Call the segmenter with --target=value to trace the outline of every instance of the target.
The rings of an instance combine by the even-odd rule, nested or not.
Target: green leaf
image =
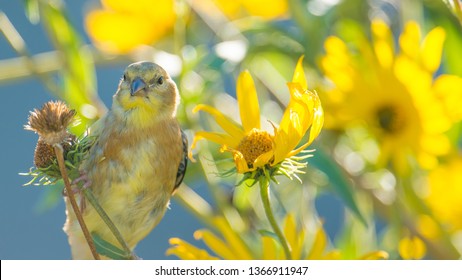
[[[330,183],[329,185],[333,192],[339,196],[346,205],[365,226],[367,226],[367,223],[363,215],[361,214],[354,197],[353,192],[353,187],[350,182],[346,177],[343,171],[333,159],[326,153],[317,146],[313,157],[309,159],[308,163],[326,174],[329,179]]]
[[[279,241],[279,237],[273,232],[266,230],[259,230],[259,233],[263,236],[269,237],[277,241],[278,243]]]
[[[29,21],[33,24],[38,24],[40,20],[40,16],[39,9],[38,0],[24,0],[25,10],[26,15]]]
[[[96,247],[97,252],[100,254],[110,258],[114,260],[126,260],[130,259],[130,256],[126,256],[128,255],[121,249],[101,238],[98,234],[94,233],[91,233],[92,237]]]
[[[64,66],[60,73],[62,80],[62,96],[59,96],[68,103],[70,107],[76,109],[79,115],[80,123],[70,129],[76,135],[82,135],[93,119],[105,111],[104,105],[99,98],[97,94],[95,68],[91,53],[88,49],[83,48],[83,41],[71,23],[68,17],[63,5],[54,5],[47,3],[41,3],[40,5],[43,22],[50,37],[55,47],[62,52],[64,62]],[[92,119],[87,118],[83,110],[84,107],[89,108],[93,107],[96,111],[96,116],[88,116]]]

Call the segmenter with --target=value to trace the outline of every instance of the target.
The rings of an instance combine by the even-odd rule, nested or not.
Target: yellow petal
[[[324,260],[340,260],[341,258],[341,252],[337,250],[334,250],[327,253],[319,259]]]
[[[453,121],[458,121],[462,119],[462,106],[459,105],[462,103],[462,78],[454,75],[443,74],[439,76],[435,81],[433,86],[434,91],[439,99],[443,101],[446,108],[446,110],[451,117]]]
[[[294,75],[292,81],[294,83],[299,83],[303,89],[307,89],[308,88],[306,79],[305,74],[303,68],[303,64],[302,66],[304,56],[302,55],[299,59],[295,69]]]
[[[178,238],[170,238],[169,243],[174,247],[170,247],[166,252],[166,255],[177,255],[180,259],[189,260],[216,260],[217,258],[209,255],[206,251],[198,248],[194,246],[189,243]]]
[[[266,236],[262,236],[261,238],[262,242],[262,249],[263,253],[262,256],[264,260],[274,260],[278,259],[277,257],[278,253],[276,245],[274,239],[270,237]]]
[[[274,157],[274,152],[275,151],[271,150],[267,152],[262,154],[256,158],[253,164],[253,167],[257,168],[262,167],[267,164],[271,162],[271,161]]]
[[[389,254],[387,252],[383,251],[377,251],[373,252],[366,254],[359,258],[362,260],[384,260],[389,258]]]
[[[281,133],[281,137],[286,137],[288,139],[282,140],[283,144],[285,142],[287,146],[282,145],[276,141],[281,141],[280,137],[275,137],[275,146],[283,147],[284,151],[277,154],[279,156],[284,155],[289,157],[297,154],[309,146],[319,134],[322,128],[324,120],[324,115],[320,100],[316,93],[306,90],[300,95],[301,98],[294,97],[286,110],[290,113],[288,115],[284,114],[280,129],[285,130],[285,134]],[[307,142],[302,145],[297,149],[293,150],[301,140],[311,125],[310,135]],[[295,84],[288,83],[289,89],[296,96],[300,93],[301,89]],[[275,161],[282,159],[275,156]],[[278,134],[281,132],[279,129]]]
[[[386,68],[390,68],[392,66],[394,53],[393,48],[393,44],[392,35],[390,29],[383,21],[379,20],[374,20],[371,26],[372,32],[374,36],[374,42],[373,46],[378,60],[382,67]]]
[[[288,83],[289,90],[291,94],[291,99],[283,115],[278,129],[275,134],[274,140],[275,148],[275,159],[273,164],[277,164],[285,159],[291,150],[295,148],[301,140],[304,135],[311,124],[313,111],[312,100],[310,100],[309,92],[301,88],[300,84],[296,83]]]
[[[195,134],[191,147],[191,150],[195,149],[197,142],[202,139],[206,139],[221,145],[225,145],[234,148],[239,144],[240,139],[237,139],[229,135],[221,133],[220,133],[200,131]]]
[[[313,142],[315,138],[319,135],[323,126],[324,120],[324,114],[323,109],[321,105],[321,102],[316,93],[314,93],[315,97],[313,97],[314,99],[314,114],[311,126],[310,134],[308,142],[306,145],[307,146]]]
[[[237,83],[237,97],[240,113],[241,120],[245,133],[250,132],[254,128],[260,129],[260,113],[258,99],[253,79],[248,71],[243,71],[239,76]]]
[[[405,26],[404,31],[401,35],[399,39],[400,46],[403,53],[408,56],[412,58],[416,58],[419,53],[420,47],[420,40],[421,36],[420,33],[420,29],[417,23],[413,21],[409,21]]]
[[[284,234],[287,241],[290,247],[291,253],[293,259],[298,259],[299,257],[299,249],[297,229],[294,217],[290,214],[288,214],[285,220],[284,230]]]
[[[250,170],[246,160],[242,154],[242,153],[237,150],[233,149],[230,149],[226,147],[225,147],[221,150],[231,152],[233,155],[233,159],[235,163],[236,168],[238,173],[242,174],[251,171],[255,170],[256,168],[254,167],[251,169]]]
[[[426,69],[431,72],[435,72],[439,67],[441,60],[443,45],[445,38],[445,32],[443,28],[437,27],[430,31],[424,40],[422,50],[422,61]]]
[[[239,259],[248,260],[253,259],[251,252],[247,246],[236,232],[234,229],[232,229],[228,222],[225,218],[221,217],[216,217],[214,220],[214,224],[222,235],[229,246],[233,248],[237,258]]]
[[[224,116],[221,112],[214,108],[206,105],[201,104],[196,106],[193,110],[194,114],[195,113],[199,111],[204,111],[213,116],[215,120],[220,126],[221,128],[234,138],[241,139],[244,137],[244,132],[241,127],[228,117]]]
[[[126,53],[138,46],[144,44],[149,44],[164,35],[165,31],[159,30],[153,31],[152,27],[152,23],[147,17],[140,17],[135,15],[121,14],[103,10],[96,10],[91,12],[86,16],[85,23],[86,29],[90,37],[101,47],[108,51],[116,53]]]
[[[426,252],[426,247],[424,243],[420,238],[416,237],[408,238],[410,237],[404,237],[399,243],[399,252],[402,258],[408,260],[414,259],[415,260],[420,259],[424,257]]]
[[[103,6],[105,9],[117,12],[121,14],[129,14],[136,15],[140,17],[147,17],[152,20],[157,22],[156,27],[157,29],[162,28],[167,25],[172,26],[174,23],[176,15],[174,8],[174,0],[167,0],[157,1],[155,4],[155,8],[153,8],[153,0],[137,0],[135,5],[132,1],[108,0],[102,0]]]
[[[225,243],[211,232],[207,230],[199,230],[194,233],[194,237],[197,239],[202,239],[207,246],[214,252],[223,259],[232,260],[238,259],[237,258],[237,256],[230,250],[230,246],[229,245]]]
[[[261,17],[267,20],[272,20],[270,19],[281,17],[287,14],[288,6],[287,1],[283,0],[274,0],[270,1],[264,0],[253,0],[251,1],[242,1],[242,4],[250,15],[257,16]],[[225,1],[228,2],[238,2],[236,1]]]
[[[327,237],[322,227],[323,226],[320,226],[316,234],[315,239],[312,245],[312,247],[306,259],[313,260],[317,260],[322,259],[323,253],[327,245]]]

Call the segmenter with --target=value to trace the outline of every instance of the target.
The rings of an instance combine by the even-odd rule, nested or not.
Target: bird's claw
[[[82,190],[84,190],[90,187],[92,183],[87,174],[83,172],[82,171],[81,176],[80,176],[71,182],[71,190],[73,194],[78,194],[80,197],[80,210],[82,211],[86,208],[85,198],[82,194]],[[64,188],[63,191],[63,196],[67,196],[66,188]],[[83,182],[83,185],[80,187],[78,187],[79,182],[80,183]]]
[[[79,189],[78,187],[78,191],[80,191],[84,189],[86,189],[91,186],[91,181],[86,173],[81,173],[81,176],[80,176],[74,180],[73,180],[71,184],[75,186],[77,186],[78,183],[83,182],[83,184]]]

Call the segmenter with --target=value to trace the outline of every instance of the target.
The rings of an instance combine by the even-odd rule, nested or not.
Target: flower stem
[[[54,145],[54,149],[57,159],[60,170],[65,186],[68,198],[82,230],[84,236],[90,248],[90,250],[95,260],[99,260],[100,258],[97,252],[92,238],[83,218],[72,191],[71,186],[67,172],[65,166],[63,154],[63,149],[61,144]]]
[[[118,241],[129,258],[130,259],[138,259],[132,252],[128,246],[122,235],[110,218],[108,215],[101,206],[96,198],[93,194],[90,189],[86,188],[85,189],[81,189],[86,198],[97,212],[101,218],[107,226],[117,240]]]
[[[290,248],[284,236],[275,219],[274,215],[272,211],[269,197],[270,193],[269,186],[269,179],[264,176],[261,176],[259,181],[261,197],[265,212],[268,220],[274,232],[277,236],[284,250],[285,255],[288,260],[292,259],[291,252]]]

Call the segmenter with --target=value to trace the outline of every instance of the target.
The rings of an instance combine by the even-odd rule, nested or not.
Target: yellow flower
[[[316,93],[308,90],[302,64],[302,56],[298,62],[292,82],[288,83],[291,98],[277,129],[273,123],[274,130],[272,134],[260,129],[260,113],[257,95],[253,80],[248,71],[241,73],[237,82],[237,97],[242,125],[238,125],[231,119],[225,116],[216,109],[206,105],[199,105],[194,108],[193,112],[204,111],[211,115],[226,133],[198,131],[194,138],[191,149],[194,149],[198,140],[206,139],[222,145],[221,151],[227,151],[232,153],[236,168],[238,173],[245,173],[268,167],[274,167],[286,159],[296,155],[310,145],[320,132],[323,124],[323,112],[320,101]],[[307,141],[297,148],[300,143],[310,127],[310,133]]]
[[[426,252],[426,247],[424,242],[419,238],[415,236],[411,238],[410,237],[406,237],[400,240],[399,245],[399,253],[403,259],[408,260],[416,260],[421,259],[425,256]]]
[[[442,75],[434,79],[435,72],[439,68],[445,33],[441,27],[434,28],[425,37],[422,43],[419,27],[415,22],[408,22],[399,38],[399,53],[395,54],[393,37],[389,28],[384,22],[376,20],[371,25],[373,41],[369,43],[365,38],[358,39],[355,51],[351,51],[343,41],[336,37],[329,37],[325,43],[326,54],[320,62],[326,76],[335,84],[335,88],[328,92],[323,96],[323,104],[330,114],[326,116],[326,127],[337,129],[347,129],[352,127],[366,125],[380,144],[381,150],[380,164],[391,162],[398,172],[405,173],[409,165],[409,156],[415,157],[422,167],[429,168],[436,166],[438,156],[446,154],[450,149],[450,142],[444,134],[461,115],[462,110],[446,100],[450,97],[454,101],[456,95],[447,91],[459,90],[462,86],[461,79],[448,75]]]
[[[260,17],[266,20],[271,20],[277,18],[282,18],[287,16],[288,12],[288,5],[287,0],[238,0],[234,1],[224,0],[212,0],[215,4],[228,18],[233,19],[240,18],[247,15],[255,16]],[[196,3],[206,6],[210,4],[209,1],[211,0],[195,0]]]
[[[129,1],[107,0],[101,0],[103,5],[103,9],[93,10],[86,15],[85,22],[86,30],[93,41],[101,48],[106,51],[113,53],[126,53],[141,45],[149,45],[159,40],[172,30],[176,18],[173,0],[162,0],[154,2],[150,0]]]
[[[167,250],[167,255],[175,255],[181,259],[196,260],[205,259],[209,260],[216,259],[226,259],[230,260],[245,259],[253,259],[278,260],[285,259],[284,251],[277,241],[272,237],[264,235],[260,236],[258,242],[252,242],[252,246],[245,243],[224,218],[218,217],[213,221],[218,231],[223,237],[223,239],[214,234],[208,230],[197,230],[193,236],[197,239],[202,239],[205,244],[216,256],[211,255],[204,250],[200,249],[189,243],[177,238],[171,238],[169,243],[173,246]],[[289,214],[286,216],[284,224],[284,233],[291,248],[292,259],[309,259],[313,260],[328,259],[341,259],[341,253],[337,250],[327,250],[328,238],[321,225],[318,229],[311,244],[307,244],[305,240],[306,236],[304,229],[299,230],[293,216]],[[384,259],[388,258],[388,253],[381,251],[375,251],[360,257],[360,259]]]
[[[451,232],[462,229],[462,209],[461,205],[462,199],[462,176],[461,172],[462,168],[462,158],[458,157],[440,165],[435,169],[430,172],[428,182],[429,180],[429,194],[425,199],[425,200],[432,211],[434,216],[442,223],[444,228]]]

